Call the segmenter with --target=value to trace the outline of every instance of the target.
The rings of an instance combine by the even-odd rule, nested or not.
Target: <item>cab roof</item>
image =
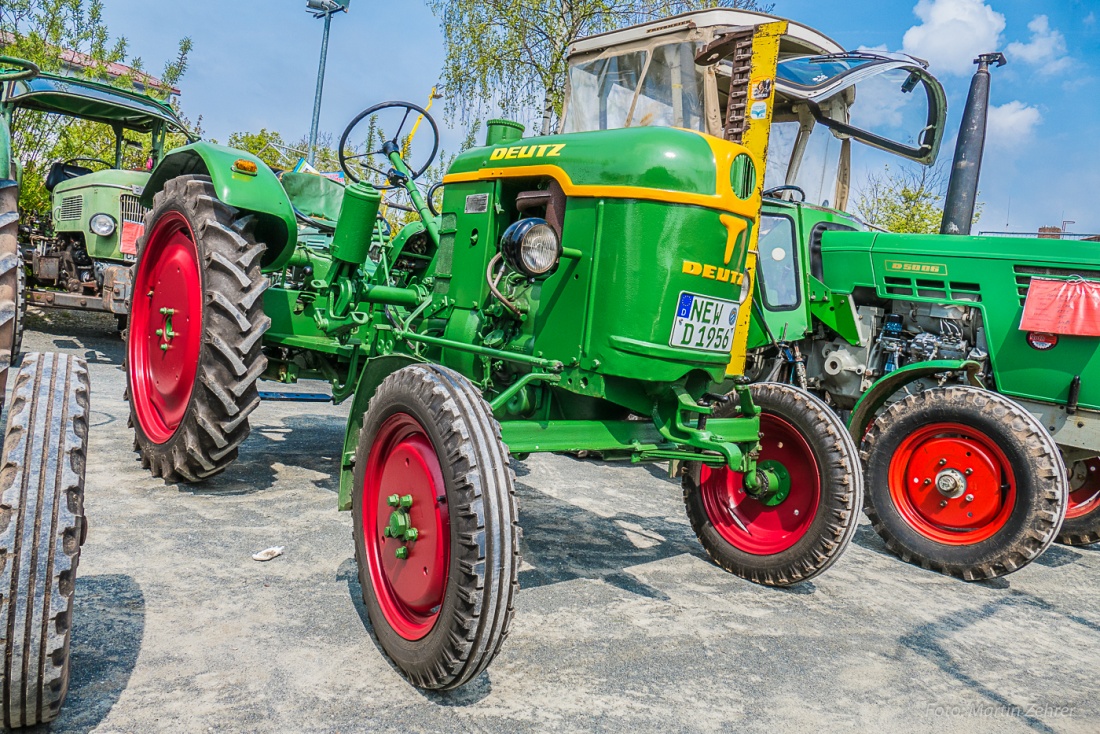
[[[168,104],[138,92],[125,90],[112,85],[80,78],[42,73],[31,79],[11,82],[4,87],[2,99],[5,106],[51,113],[113,125],[120,125],[124,128],[142,133],[151,133],[158,124],[165,124],[173,131],[187,133],[186,127]]]
[[[782,38],[780,44],[780,56],[843,53],[844,48],[827,36],[805,25],[776,16],[760,12],[723,8],[689,12],[587,37],[577,41],[570,46],[568,56],[595,52],[627,43],[690,29],[713,27],[732,29],[783,20],[788,22],[788,31]]]

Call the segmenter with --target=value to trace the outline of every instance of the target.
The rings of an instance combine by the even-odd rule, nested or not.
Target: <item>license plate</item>
[[[686,348],[711,352],[729,352],[731,348],[737,321],[738,306],[736,302],[712,298],[681,291],[678,302],[676,314],[669,343],[671,347]]]
[[[123,254],[123,257],[124,261],[131,262],[136,262],[137,258],[136,255],[128,254]]]

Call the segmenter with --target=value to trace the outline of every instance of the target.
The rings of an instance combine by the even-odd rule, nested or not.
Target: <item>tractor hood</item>
[[[735,195],[731,177],[751,175],[762,168],[754,161],[748,169],[733,163],[739,155],[751,156],[744,147],[700,133],[670,128],[652,127],[588,132],[530,138],[467,151],[455,159],[444,181],[450,183],[497,178],[552,177],[559,183],[567,196],[619,198],[632,198],[700,206],[731,212],[754,220],[759,205],[757,180],[748,181],[747,192],[742,181],[735,182],[744,199]]]

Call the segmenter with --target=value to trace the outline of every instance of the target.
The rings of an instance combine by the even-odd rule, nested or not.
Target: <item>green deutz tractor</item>
[[[68,688],[74,596],[80,553],[88,531],[83,498],[89,419],[89,378],[85,360],[69,355],[38,353],[18,354],[17,317],[22,308],[21,269],[18,236],[19,169],[12,154],[10,126],[0,117],[0,406],[6,406],[6,425],[0,462],[0,641],[4,656],[0,669],[0,716],[5,729],[46,724],[58,716]],[[39,69],[30,61],[0,56],[0,84],[32,81]],[[9,371],[20,356],[22,361],[10,382]]]
[[[1092,381],[1096,340],[1079,327],[1020,329],[1033,278],[1077,290],[1045,298],[1046,311],[1082,309],[1090,295],[1077,280],[1100,279],[1100,258],[1089,245],[1026,239],[900,235],[872,230],[846,211],[854,141],[927,166],[936,160],[945,125],[947,98],[923,62],[900,54],[848,53],[818,32],[791,22],[782,37],[776,77],[752,88],[774,102],[746,374],[755,381],[796,385],[819,396],[846,417],[865,464],[866,512],[890,549],[906,560],[972,581],[1014,572],[1036,558],[1057,537],[1070,544],[1100,541],[1100,380]],[[605,129],[655,124],[715,131],[739,102],[726,91],[737,72],[733,49],[739,29],[767,18],[750,12],[717,9],[639,26],[579,41],[570,51],[570,87],[564,130]],[[955,170],[948,192],[944,234],[970,232],[988,98],[988,65],[1004,57],[983,55],[964,117]],[[686,45],[697,66],[669,64]]]
[[[690,131],[656,128],[521,138],[522,125],[490,121],[485,145],[460,154],[450,167],[438,215],[431,212],[416,182],[439,146],[435,122],[415,104],[387,102],[355,117],[340,141],[341,163],[349,184],[334,198],[320,189],[337,185],[318,177],[275,176],[261,161],[241,151],[201,142],[170,152],[154,172],[143,196],[149,212],[136,266],[126,369],[136,447],[146,468],[167,481],[198,482],[225,469],[235,459],[258,402],[257,381],[323,380],[331,385],[333,401],[351,401],[341,461],[339,507],[352,512],[355,553],[366,607],[381,647],[417,687],[454,689],[482,673],[499,650],[513,618],[521,542],[510,455],[586,451],[629,462],[684,461],[695,474],[711,477],[707,490],[685,492],[686,510],[702,544],[721,567],[761,584],[786,585],[812,578],[835,562],[855,532],[862,486],[855,445],[839,419],[817,398],[787,385],[750,385],[726,374],[731,353],[747,337],[750,258],[763,181],[750,146]],[[419,218],[391,237],[377,215],[383,189],[406,192]],[[683,269],[685,260],[705,262],[721,277],[706,279]],[[375,129],[387,130],[385,143],[373,150],[357,144]],[[401,143],[413,120],[425,122],[412,150]]]
[[[25,217],[20,226],[20,243],[27,277],[25,302],[36,306],[98,311],[114,314],[123,328],[128,314],[131,268],[147,211],[139,201],[152,167],[161,157],[168,133],[189,134],[169,104],[138,92],[82,78],[41,73],[32,78],[7,82],[0,95],[0,111],[9,126],[14,116],[40,115],[50,120],[83,120],[111,128],[115,141],[113,160],[80,157],[52,162],[44,184],[52,199],[49,217]],[[127,157],[141,161],[133,170],[125,168]]]

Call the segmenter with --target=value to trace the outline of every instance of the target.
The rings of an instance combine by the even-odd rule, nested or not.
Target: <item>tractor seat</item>
[[[331,179],[317,174],[287,171],[281,175],[280,180],[295,210],[308,217],[333,224],[338,220],[342,206],[344,189],[344,185]]]
[[[91,169],[70,164],[68,165],[61,161],[57,161],[52,165],[46,178],[45,187],[48,192],[52,192],[55,187],[61,183],[78,177],[92,173]]]

